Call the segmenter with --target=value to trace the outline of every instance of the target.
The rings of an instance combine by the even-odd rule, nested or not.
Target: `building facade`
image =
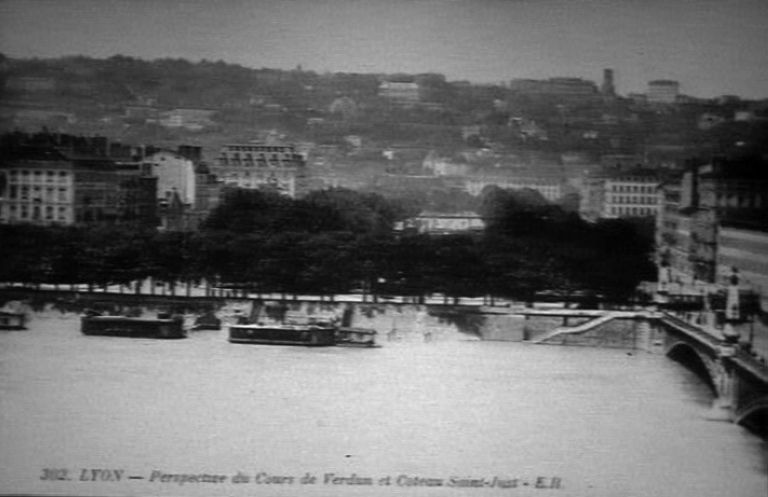
[[[691,165],[680,180],[662,185],[660,189],[663,201],[657,219],[657,250],[660,279],[678,285],[680,291],[695,289],[700,293],[703,284],[722,289],[727,287],[734,274],[737,274],[741,291],[752,292],[760,297],[762,308],[768,310],[768,192],[768,169],[763,159],[744,160],[716,160],[704,165]]]
[[[57,160],[20,160],[0,165],[0,222],[9,224],[22,223],[45,225],[70,225],[75,223],[75,169],[72,163],[61,158]]]
[[[532,94],[552,95],[559,96],[589,96],[598,94],[598,86],[592,81],[585,80],[581,78],[561,77],[556,77],[545,80],[525,79],[514,79],[510,81],[509,89],[514,92]]]
[[[254,143],[225,145],[221,150],[215,166],[212,171],[221,180],[224,185],[248,189],[268,189],[293,198],[305,194],[306,162],[303,156],[297,152],[293,145],[285,145]]]
[[[724,225],[720,227],[717,237],[717,282],[726,283],[734,272],[739,275],[740,285],[750,290],[761,297],[761,308],[768,311],[768,231],[741,227]]]
[[[378,91],[379,96],[388,100],[394,103],[405,105],[413,105],[420,101],[420,91],[418,83],[411,81],[383,81],[380,85]]]
[[[62,225],[104,223],[127,221],[149,224],[153,222],[155,187],[155,180],[147,177],[138,172],[128,173],[121,171],[113,162],[104,160],[69,160],[63,156],[46,160],[32,159],[17,159],[0,165],[0,222],[9,224]],[[152,197],[152,202],[147,201],[148,196]]]
[[[108,141],[101,137],[87,138],[43,133],[32,135],[17,133],[3,137],[2,161],[0,161],[0,223],[47,225],[65,225],[126,222],[155,226],[156,179],[152,178],[135,162],[116,162],[108,156]]]
[[[657,216],[659,199],[657,189],[660,182],[655,172],[649,171],[635,171],[604,178],[604,203],[601,217],[606,218],[637,217],[653,217]]]
[[[445,213],[431,212],[425,211],[416,216],[399,223],[395,227],[395,231],[415,231],[419,233],[439,235],[478,232],[485,230],[485,223],[480,215],[474,212]]]
[[[660,181],[657,171],[641,168],[625,169],[619,168],[604,168],[587,176],[582,184],[580,214],[585,220],[609,219],[635,217],[656,217],[660,202],[658,188]]]
[[[157,201],[167,201],[175,192],[183,203],[193,207],[195,203],[196,179],[194,162],[179,153],[165,150],[161,150],[145,157],[144,162],[151,175],[157,178]]]
[[[647,103],[659,103],[670,104],[676,102],[679,94],[679,82],[671,80],[655,80],[648,82],[647,95]]]
[[[561,199],[563,195],[564,183],[561,178],[553,177],[525,176],[481,176],[466,178],[465,189],[470,195],[477,196],[481,195],[484,189],[489,186],[497,186],[502,189],[509,190],[529,189],[537,191],[547,200],[554,203]]]

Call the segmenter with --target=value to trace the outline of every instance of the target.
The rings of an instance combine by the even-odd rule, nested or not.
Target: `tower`
[[[603,74],[603,80],[601,88],[601,93],[608,96],[615,96],[614,73],[613,69],[604,69]]]

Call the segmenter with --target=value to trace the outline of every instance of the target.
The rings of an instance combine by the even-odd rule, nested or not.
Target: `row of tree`
[[[409,214],[396,204],[377,195],[340,190],[318,192],[298,201],[263,192],[237,191],[228,196],[197,233],[157,232],[117,226],[83,227],[41,227],[17,225],[0,227],[0,281],[21,281],[33,283],[56,283],[127,284],[148,277],[167,282],[213,281],[263,292],[330,294],[361,290],[378,293],[418,296],[438,292],[451,296],[493,296],[529,299],[542,290],[566,293],[589,292],[620,300],[630,297],[640,280],[653,278],[654,270],[649,258],[652,236],[639,224],[620,220],[588,225],[575,216],[547,203],[533,192],[508,192],[494,188],[484,195],[482,211],[488,227],[483,234],[441,236],[393,231],[394,222]]]

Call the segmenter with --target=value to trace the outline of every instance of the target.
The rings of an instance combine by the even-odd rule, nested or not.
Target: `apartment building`
[[[133,221],[152,224],[156,183],[154,179],[144,176],[137,170],[133,172],[122,169],[109,159],[98,159],[72,158],[53,150],[30,150],[19,153],[12,159],[0,164],[0,223],[24,223],[40,225],[68,225]],[[148,205],[148,197],[152,198]]]
[[[248,189],[268,189],[293,198],[301,195],[305,192],[306,164],[304,156],[297,152],[293,145],[284,145],[260,143],[248,143],[244,144],[232,144],[223,146],[212,171],[225,185]]]
[[[659,267],[666,280],[690,288],[702,284],[712,284],[725,289],[735,271],[739,276],[741,289],[758,293],[764,301],[768,298],[768,171],[764,161],[759,159],[733,160],[718,159],[703,165],[690,165],[681,179],[665,183],[660,189],[662,201],[657,221],[657,253]]]
[[[661,181],[657,171],[640,167],[630,169],[616,168],[603,168],[588,175],[582,185],[582,203],[580,209],[582,217],[588,220],[634,217],[655,217],[659,209],[659,194],[657,189]]]
[[[654,80],[648,82],[648,86],[646,95],[648,103],[662,103],[667,104],[674,103],[677,101],[679,93],[679,82],[671,80]]]

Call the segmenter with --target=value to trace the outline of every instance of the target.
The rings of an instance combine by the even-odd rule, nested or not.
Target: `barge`
[[[156,318],[146,318],[130,317],[119,315],[103,315],[90,313],[81,317],[81,332],[86,335],[114,336],[136,338],[158,338],[162,339],[185,338],[186,334],[181,317],[172,317],[160,316]]]
[[[21,313],[2,311],[0,311],[0,330],[25,330],[25,321],[26,317],[25,314]]]
[[[191,330],[199,331],[204,330],[221,330],[221,320],[217,318],[215,314],[211,313],[206,313],[196,318],[195,322]]]
[[[305,325],[285,324],[264,325],[260,324],[236,324],[229,326],[229,342],[234,343],[288,345],[321,346],[332,346],[336,344],[335,338],[336,328],[330,326],[314,324]]]
[[[341,327],[336,330],[336,344],[340,346],[369,347],[377,347],[376,338],[377,332],[374,330],[365,328]]]

